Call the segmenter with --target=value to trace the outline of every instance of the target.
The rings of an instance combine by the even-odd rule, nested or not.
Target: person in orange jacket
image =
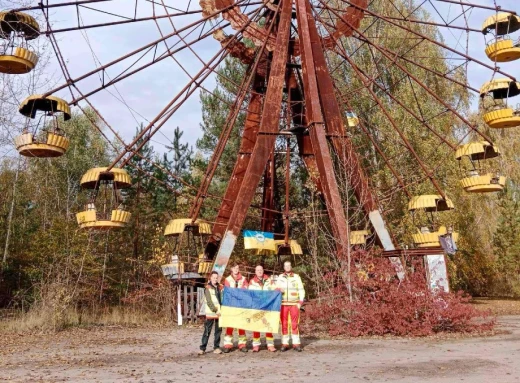
[[[255,276],[249,281],[249,285],[248,289],[253,290],[262,290],[267,291],[272,290],[276,290],[276,286],[273,282],[271,278],[264,274],[263,266],[259,265],[255,269]],[[253,332],[253,352],[258,352],[261,344],[260,332]],[[274,346],[274,338],[272,333],[267,333],[265,334],[268,351],[275,352],[276,350]]]
[[[240,272],[239,265],[235,263],[231,268],[231,273],[224,281],[224,287],[231,288],[237,288],[248,289],[248,282],[246,278],[242,276]],[[233,338],[234,328],[226,328],[224,339],[224,353],[228,353],[232,350],[233,346]],[[239,350],[243,352],[247,352],[247,348],[246,346],[247,340],[245,330],[241,329],[237,329],[239,336],[238,346]]]
[[[289,260],[284,263],[284,273],[279,276],[277,280],[276,286],[282,293],[281,317],[282,329],[282,345],[281,352],[289,350],[289,340],[292,339],[292,344],[295,351],[301,352],[302,350],[298,325],[299,323],[300,309],[305,297],[305,292],[303,284],[299,275],[295,274],[292,270],[292,266]],[[291,321],[291,331],[290,336],[288,327],[289,317]]]

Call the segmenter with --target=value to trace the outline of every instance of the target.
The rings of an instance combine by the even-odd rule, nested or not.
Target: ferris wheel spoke
[[[87,79],[95,75],[100,76],[102,81],[101,86],[84,95],[88,97],[124,79],[165,59],[171,54],[177,53],[187,48],[185,44],[170,52],[166,51],[158,55],[156,51],[161,43],[173,37],[178,37],[181,33],[185,32],[189,35],[204,23],[208,19],[205,17],[178,29],[174,32],[134,50],[93,70],[74,78],[67,78],[67,82],[49,91],[44,95],[48,96],[65,88],[71,83],[76,83]],[[136,57],[138,58],[114,77],[118,80],[112,81],[104,82],[109,69],[116,66],[118,64]],[[200,38],[195,38],[188,43],[192,45],[212,35],[213,30],[217,29],[221,21]],[[135,66],[136,62],[141,60],[148,55],[152,55],[151,60],[132,70],[128,70]],[[79,102],[83,98],[71,100],[71,104]],[[231,23],[225,23],[221,28],[227,27]],[[244,2],[249,0],[239,0],[238,3]],[[225,10],[231,6],[224,8]]]
[[[476,8],[483,9],[492,10],[496,12],[500,11],[509,13],[516,14],[516,11],[508,10],[495,5],[494,7],[477,4],[454,0],[435,0],[433,1],[439,2],[448,3]]]
[[[429,130],[445,144],[449,146],[453,150],[457,149],[455,145],[446,140],[443,134],[436,132],[431,125],[427,123],[427,120],[423,114],[418,100],[415,94],[415,88],[414,88],[409,75],[405,73],[400,80],[385,87],[381,85],[377,79],[384,74],[384,70],[379,67],[379,63],[382,61],[383,57],[377,61],[373,54],[372,49],[369,49],[378,72],[372,77],[368,76],[347,54],[342,42],[336,40],[336,53],[344,60],[343,65],[348,64],[355,68],[365,79],[363,82],[363,89],[370,85],[375,85],[391,99],[398,104],[408,113]],[[406,105],[391,93],[390,88],[396,87],[396,84],[406,79],[408,80],[412,86],[418,111],[421,115],[420,117]],[[390,60],[386,68],[394,65],[398,55],[394,54],[394,59]],[[347,95],[338,91],[344,101]],[[377,101],[372,107],[379,107]],[[367,38],[366,42],[370,42]]]
[[[444,193],[437,182],[433,175],[432,171],[427,168],[425,164],[420,158],[402,131],[398,126],[394,119],[385,107],[382,101],[372,89],[366,81],[365,77],[358,71],[357,65],[345,54],[345,59],[347,60],[354,70],[354,72],[361,82],[366,84],[366,89],[369,93],[372,98],[378,105],[381,111],[385,116],[394,130],[398,134],[408,150],[413,156],[416,160],[422,170],[429,178],[432,184],[435,188],[440,194],[440,195],[444,195]]]
[[[424,39],[433,44],[434,44],[443,49],[452,52],[458,56],[475,63],[486,68],[490,70],[501,74],[515,81],[516,81],[515,77],[507,73],[502,71],[498,68],[487,64],[475,58],[448,46],[447,45],[421,33],[414,30],[394,21],[383,15],[374,12],[368,9],[362,9],[367,13],[403,30]],[[352,24],[346,20],[339,14],[335,12],[337,17],[343,18],[341,19],[348,24]],[[357,7],[354,3],[348,0],[341,0],[349,3],[352,7]],[[356,31],[363,37],[363,33],[358,30]],[[444,0],[437,0],[442,1]]]
[[[404,192],[405,192],[410,199],[412,196],[406,187],[405,183],[400,174],[398,174],[396,170],[392,165],[390,161],[373,136],[369,131],[365,125],[363,121],[360,120],[359,126],[372,143],[374,147],[381,157],[391,172],[394,176]],[[352,109],[352,106],[349,100],[345,98],[341,98],[343,102],[345,102],[348,108]]]
[[[45,10],[66,7],[77,6],[87,4],[91,4],[111,1],[113,0],[80,0],[78,1],[73,1],[61,3],[53,4],[49,4],[42,1],[36,6],[19,7],[11,10],[14,12],[21,12],[39,10],[43,9]]]
[[[471,129],[484,138],[487,142],[493,142],[489,137],[479,130],[470,122],[450,105],[443,100],[430,89],[414,75],[400,64],[398,61],[394,61],[395,65],[412,79],[418,85],[445,107],[451,111],[457,118]],[[387,51],[368,39],[365,34],[357,29],[355,29],[360,38],[368,40],[369,44],[375,48],[390,61],[394,60],[392,56],[396,57],[398,55],[394,54],[390,55]],[[415,34],[421,37],[426,38],[430,41],[427,37],[402,26],[398,25],[397,26]],[[351,62],[353,61],[345,55],[344,58]],[[332,12],[335,12],[337,17],[343,17],[335,11]],[[346,23],[350,24],[347,19],[342,18]],[[463,55],[467,58],[471,59],[468,55]],[[391,24],[396,24],[390,21]],[[351,25],[351,27],[355,27]]]
[[[182,42],[196,58],[201,64],[206,65],[204,61],[191,45],[192,44],[187,43],[183,37],[179,35],[179,42]],[[230,83],[237,88],[242,87],[235,80],[224,74],[220,71],[215,70],[214,73],[216,76]],[[191,78],[191,76],[189,72],[171,52],[169,55],[176,64],[184,71],[187,76]],[[266,7],[260,7],[255,10],[250,13],[259,16]],[[221,28],[219,25],[214,25],[211,30],[204,35],[207,36],[214,31]],[[162,29],[157,21],[155,23],[156,27],[161,35],[162,37],[163,35]],[[208,90],[205,87],[201,86],[201,90],[202,89],[215,96],[214,92]],[[176,27],[170,19],[170,24],[174,32],[176,31]],[[232,108],[240,108],[240,105],[236,105]],[[161,1],[164,7],[165,5],[163,0],[162,0]],[[201,33],[202,33],[204,28],[202,28]],[[169,49],[167,46],[168,51],[169,53]],[[163,42],[166,44],[166,41]]]
[[[140,152],[136,151],[135,156],[148,163],[160,171],[161,171],[168,175],[181,185],[192,190],[197,191],[198,187],[187,182],[182,177],[182,176],[171,172],[171,171],[150,158],[143,156]],[[108,138],[103,130],[84,108],[79,104],[78,107],[86,117],[94,128],[96,128],[107,142],[117,153],[117,148],[112,140]],[[88,105],[100,119],[109,129],[124,148],[128,146],[117,132],[99,112],[90,101],[86,99]],[[207,192],[206,197],[209,198],[221,200],[222,197]],[[143,169],[131,162],[127,165],[134,167],[136,169]],[[169,186],[170,185],[161,180],[157,181]],[[191,197],[194,198],[193,194]]]
[[[122,153],[120,153],[110,166],[109,169],[116,165],[137,143],[140,140],[147,134],[145,138],[134,151],[139,151],[146,143],[180,107],[210,75],[224,59],[227,55],[227,47],[238,39],[238,32],[224,43],[219,51],[194,77],[172,100],[149,124],[133,141]],[[242,33],[252,21],[250,18],[247,23],[241,27],[239,33]],[[122,162],[122,166],[127,163],[132,156],[130,155]]]
[[[222,155],[229,139],[232,130],[238,117],[238,113],[247,95],[247,90],[250,89],[257,76],[257,71],[258,67],[267,47],[268,39],[265,39],[264,43],[257,53],[255,61],[248,72],[250,76],[245,76],[235,99],[234,105],[230,109],[230,111],[218,140],[213,155],[210,160],[206,169],[205,176],[190,210],[190,217],[195,220],[198,216],[204,200],[204,197],[209,189],[211,183]],[[254,113],[255,106],[249,103],[247,113]],[[267,31],[267,35],[271,34],[275,23],[271,22]],[[273,16],[273,20],[279,14],[280,10],[278,7]],[[258,94],[252,91],[250,93],[252,98]]]
[[[375,76],[371,78],[355,63],[350,59],[349,64],[355,67],[356,73],[359,72],[365,79],[365,84],[372,84],[379,88],[382,92],[402,108],[422,125],[424,126],[444,143],[453,150],[456,150],[456,146],[448,141],[443,134],[436,131],[428,122],[433,117],[425,118],[420,107],[420,103],[415,93],[410,77],[406,74],[397,82],[408,79],[412,87],[414,93],[414,97],[416,101],[417,108],[421,116],[419,116],[397,97],[395,97],[388,87],[384,87],[375,79],[383,73],[381,71]],[[346,55],[341,55],[345,60],[349,60]],[[377,101],[373,107],[379,106],[378,105]],[[396,85],[394,83],[390,85]],[[445,114],[445,111],[441,112]],[[343,99],[345,98],[342,94]]]

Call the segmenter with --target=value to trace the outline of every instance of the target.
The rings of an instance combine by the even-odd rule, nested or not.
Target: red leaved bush
[[[495,318],[486,312],[479,311],[469,304],[470,297],[460,293],[431,292],[427,287],[425,274],[419,261],[414,263],[415,272],[408,270],[405,280],[401,282],[397,279],[396,274],[388,259],[361,251],[352,254],[352,266],[350,282],[352,294],[351,301],[345,270],[330,271],[325,277],[323,283],[329,286],[327,293],[322,293],[306,307],[306,312],[302,317],[302,329],[307,333],[326,332],[333,336],[343,335],[350,336],[383,335],[388,334],[402,336],[424,336],[442,332],[480,332],[490,330],[495,326]]]

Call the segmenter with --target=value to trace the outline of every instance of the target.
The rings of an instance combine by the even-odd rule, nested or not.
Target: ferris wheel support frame
[[[216,255],[213,270],[218,272],[220,279],[223,275],[245,218],[248,209],[265,168],[268,158],[273,150],[278,131],[278,121],[281,109],[283,91],[288,55],[292,8],[292,0],[284,0],[281,5],[282,9],[278,26],[276,45],[278,49],[274,51],[272,64],[259,128],[259,132],[256,136],[256,140],[240,189],[240,194],[234,202],[230,216]],[[228,185],[228,189],[233,186]]]
[[[395,250],[394,245],[355,152],[350,141],[343,133],[343,123],[340,110],[334,92],[333,84],[326,63],[322,44],[308,0],[296,0],[296,12],[303,74],[300,85],[305,89],[305,112],[302,119],[306,124],[306,132],[297,134],[300,151],[305,163],[318,171],[319,187],[323,194],[336,243],[337,255],[346,257],[350,246],[349,235],[350,231],[342,204],[337,181],[334,173],[331,153],[327,143],[330,141],[337,155],[342,159],[351,179],[349,181],[360,203],[364,208],[375,231],[378,241],[385,250]],[[233,250],[247,211],[274,147],[275,140],[278,134],[281,105],[284,83],[291,89],[291,75],[287,65],[289,54],[288,38],[290,27],[288,19],[292,8],[292,0],[286,0],[281,5],[282,9],[277,40],[277,49],[274,53],[261,121],[252,153],[246,158],[247,166],[243,179],[236,179],[235,174],[241,161],[237,162],[219,213],[220,222],[214,226],[213,233],[215,257],[213,269],[222,275]],[[405,277],[399,258],[391,257],[392,262],[396,267],[399,277]],[[230,214],[222,215],[227,199],[232,208]],[[229,194],[236,194],[236,198],[231,199]]]
[[[375,196],[370,188],[366,177],[350,140],[342,134],[344,129],[341,113],[334,89],[333,82],[327,64],[324,51],[309,0],[297,0],[297,18],[299,10],[302,14],[298,19],[300,38],[302,42],[307,33],[311,43],[313,59],[307,64],[316,68],[316,77],[317,83],[316,100],[321,100],[321,106],[325,123],[325,129],[336,153],[341,159],[349,174],[349,186],[353,189],[359,203],[363,207],[376,234],[376,239],[385,251],[395,250],[395,246],[378,206]],[[391,257],[390,259],[396,270],[399,279],[404,279],[404,269],[399,258]],[[350,246],[350,232],[347,230],[347,239],[340,242],[341,247],[344,242],[346,246]],[[356,29],[349,19],[341,17],[354,32]],[[308,21],[307,28],[300,28],[300,17],[303,22]],[[337,41],[334,35],[330,36],[337,46]],[[341,201],[338,201],[341,210],[342,208]],[[315,154],[318,160],[317,150]],[[305,92],[306,97],[309,92]],[[314,129],[310,133],[318,130]],[[320,168],[320,176],[322,175]]]

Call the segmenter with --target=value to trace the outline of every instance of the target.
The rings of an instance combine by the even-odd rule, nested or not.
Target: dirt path
[[[226,355],[207,354],[201,357],[196,356],[202,328],[164,330],[105,328],[67,331],[54,336],[8,336],[0,335],[0,382],[205,382],[278,382],[284,380],[295,382],[353,383],[358,382],[450,382],[520,382],[520,316],[500,317],[500,329],[507,332],[498,336],[457,339],[397,339],[323,340],[304,338],[305,352],[299,353],[292,351],[272,354],[262,350],[259,354],[234,352]]]

